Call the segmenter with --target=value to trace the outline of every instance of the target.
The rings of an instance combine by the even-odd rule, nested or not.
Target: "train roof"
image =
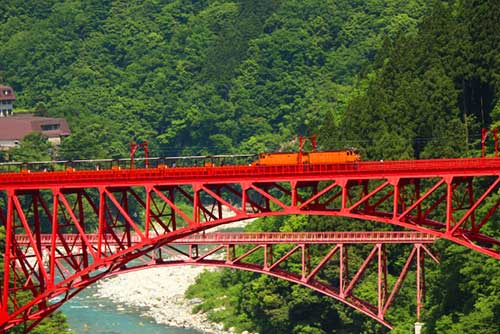
[[[325,151],[316,151],[302,152],[305,153],[330,153],[345,152],[350,151],[354,152],[358,152],[358,149],[354,148],[350,148],[348,149],[329,150]],[[290,151],[288,152],[264,152],[260,154],[293,154],[300,153],[297,151]]]

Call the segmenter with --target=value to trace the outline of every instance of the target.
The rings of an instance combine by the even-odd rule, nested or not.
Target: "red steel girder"
[[[492,257],[500,259],[500,242],[497,237],[496,215],[500,201],[496,195],[500,182],[500,158],[415,161],[396,161],[330,165],[192,167],[141,169],[18,173],[0,174],[0,221],[5,227],[6,235],[4,256],[5,272],[1,282],[0,323],[15,325],[30,319],[35,323],[54,308],[46,302],[56,294],[70,295],[74,290],[113,272],[143,254],[177,239],[215,226],[245,219],[269,216],[298,214],[340,216],[391,224],[450,240]],[[43,247],[42,234],[51,233],[51,250],[47,260],[40,254]],[[28,255],[16,241],[18,235],[27,235],[33,252]],[[16,294],[22,290],[31,292],[33,300],[21,306]],[[63,240],[68,233],[79,236],[70,243]],[[88,239],[92,233],[97,233],[97,245]],[[48,270],[33,264],[48,261]],[[82,256],[60,256],[74,250]],[[138,235],[141,242],[133,243],[134,235]]]
[[[417,280],[417,314],[420,315],[424,295],[423,272],[423,255],[427,253],[434,261],[439,262],[426,246],[434,240],[434,236],[410,232],[339,232],[337,233],[218,233],[198,234],[179,239],[160,249],[154,254],[146,254],[142,263],[137,262],[122,269],[127,272],[138,270],[153,266],[192,265],[228,267],[261,273],[297,283],[334,298],[356,309],[390,328],[392,326],[384,319],[387,311],[394,301],[413,263],[419,276]],[[389,288],[387,281],[387,266],[384,246],[391,243],[406,243],[412,246],[406,258],[405,263],[394,285]],[[353,291],[361,284],[361,279],[374,263],[377,269],[378,290],[377,301],[373,304],[356,296]],[[372,250],[350,280],[347,250],[357,244],[367,244],[373,244]],[[317,278],[317,273],[327,265],[336,265],[339,269],[338,281],[333,284]],[[314,244],[329,244],[329,250],[313,266],[307,250]],[[286,268],[281,268],[282,264],[292,261],[295,253],[299,255],[300,272],[293,272]],[[272,245],[290,245],[291,249],[280,255]],[[179,245],[189,245],[188,252],[175,247]],[[254,256],[260,251],[261,257]],[[331,259],[337,254],[336,260]],[[239,252],[238,247],[242,248]]]
[[[122,265],[106,272],[106,276],[158,266],[183,265],[197,265],[227,267],[251,271],[269,275],[302,285],[334,298],[356,309],[390,328],[385,316],[413,263],[419,275],[423,275],[423,254],[427,254],[437,262],[435,257],[425,246],[435,241],[435,236],[423,233],[399,231],[401,232],[307,232],[285,233],[270,232],[244,233],[205,233],[193,234],[159,247],[150,249],[139,257],[139,261]],[[407,244],[412,246],[397,280],[389,292],[386,276],[387,266],[385,259],[385,247],[389,244]],[[353,291],[360,283],[360,279],[369,269],[369,265],[376,263],[379,290],[377,303],[373,304],[356,296]],[[349,280],[347,249],[359,245],[368,244],[374,245],[372,250],[354,276]],[[339,282],[333,285],[317,278],[317,273],[327,265],[332,265],[333,261],[339,268]],[[308,254],[309,246],[318,244],[329,245],[330,250],[313,265]],[[299,254],[300,272],[292,272],[280,266],[286,262],[293,261],[294,254]],[[51,253],[52,242],[49,235],[41,235],[44,256]],[[27,235],[16,236],[16,243],[22,248],[29,248],[31,244]],[[285,254],[279,254],[272,245],[293,245],[292,249]],[[79,239],[77,234],[64,235],[64,243],[73,244]],[[95,234],[88,234],[89,243],[97,245],[99,237]],[[262,258],[251,261],[251,255],[257,253],[259,249],[264,250]],[[418,294],[417,305],[418,315],[422,306],[423,292]],[[65,254],[65,256],[81,257],[81,249],[76,248],[76,253]],[[139,235],[133,235],[132,242],[138,244],[143,241]],[[417,282],[417,289],[422,290],[422,276]],[[189,245],[187,252],[177,247]],[[108,240],[118,248],[114,238]],[[338,260],[331,260],[337,254]],[[243,246],[248,249],[239,251]],[[67,294],[68,299],[74,294]]]

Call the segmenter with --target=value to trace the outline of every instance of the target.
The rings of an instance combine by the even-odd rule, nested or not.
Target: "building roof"
[[[5,100],[16,100],[16,95],[15,97],[14,91],[11,86],[7,86],[0,84],[0,101]]]
[[[21,140],[30,133],[35,132],[41,133],[45,136],[51,138],[56,137],[67,136],[71,134],[69,127],[65,119],[61,118],[52,118],[29,116],[13,116],[9,117],[4,117],[0,118],[0,140],[6,141],[13,140]]]

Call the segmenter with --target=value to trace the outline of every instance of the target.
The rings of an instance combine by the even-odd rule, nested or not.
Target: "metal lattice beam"
[[[183,237],[220,225],[251,218],[282,215],[311,215],[340,216],[389,224],[447,239],[500,260],[500,240],[486,232],[492,229],[500,202],[498,194],[500,186],[500,158],[439,160],[371,162],[329,165],[190,167],[111,170],[6,173],[0,174],[0,221],[5,227],[4,273],[1,284],[0,321],[4,329],[30,320],[34,323],[56,308],[47,301],[57,294],[71,297],[76,287],[82,287],[119,270],[132,260]],[[27,235],[32,251],[28,252],[18,242],[19,235]],[[50,233],[50,252],[42,255],[44,233]],[[23,305],[17,296],[24,290],[34,297]],[[388,294],[385,284],[378,286],[381,299]],[[380,249],[375,249],[377,261],[385,261]],[[382,302],[377,307],[377,315],[384,313],[385,306]],[[65,240],[68,234],[76,235],[73,240]],[[344,278],[345,292],[349,292],[349,285]],[[271,256],[272,247],[266,247],[266,254]],[[384,266],[379,265],[381,275]],[[138,243],[131,239],[139,237]]]

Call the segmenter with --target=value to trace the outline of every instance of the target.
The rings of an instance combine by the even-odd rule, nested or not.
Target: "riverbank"
[[[223,331],[223,325],[208,321],[206,313],[192,313],[193,307],[201,301],[195,299],[191,300],[186,299],[185,294],[189,286],[193,285],[199,274],[206,270],[214,271],[218,268],[181,265],[183,266],[176,266],[150,269],[127,273],[106,279],[97,283],[97,291],[93,297],[108,299],[117,304],[118,310],[126,308],[136,309],[141,316],[153,319],[156,323],[181,328],[190,328],[208,333],[221,334],[230,334],[234,331]],[[240,230],[256,219],[250,219],[210,229],[210,232],[229,230]]]
[[[117,306],[118,310],[124,310],[125,307],[135,309],[142,316],[152,319],[157,323],[174,327],[195,329],[206,333],[221,334],[230,334],[235,332],[231,330],[224,332],[223,324],[209,322],[205,313],[192,313],[193,307],[202,301],[196,299],[192,300],[186,299],[185,293],[189,287],[194,284],[199,274],[206,270],[215,271],[219,268],[181,265],[177,266],[149,269],[122,274],[97,282],[97,291],[93,297],[111,300]],[[219,226],[210,230],[210,232],[229,230],[240,230],[256,219],[248,219],[227,225]],[[223,212],[224,216],[230,215],[230,212]],[[244,334],[249,334],[245,330]]]
[[[118,310],[126,308],[136,309],[141,316],[152,319],[157,323],[180,328],[191,328],[208,333],[227,334],[233,332],[223,331],[223,325],[209,322],[205,314],[201,313],[192,314],[192,309],[199,301],[186,299],[184,295],[189,286],[194,284],[196,278],[203,270],[216,270],[212,268],[188,266],[155,268],[123,274],[101,281],[97,285],[97,291],[93,297],[109,299],[117,305]]]

